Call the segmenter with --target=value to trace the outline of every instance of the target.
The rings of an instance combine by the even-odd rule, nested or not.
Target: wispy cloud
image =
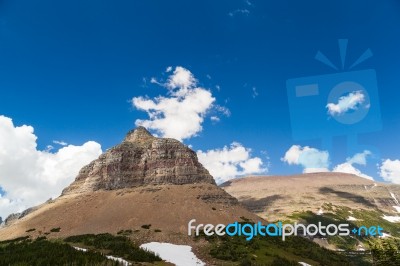
[[[255,98],[259,95],[255,86],[254,88],[253,86],[252,91],[252,97]]]
[[[250,13],[251,12],[247,9],[237,9],[235,10],[230,12],[227,14],[231,17],[233,17],[237,15],[243,15],[248,16]]]
[[[52,142],[55,144],[57,144],[62,146],[66,146],[69,144],[64,141],[53,140]]]
[[[220,121],[220,118],[217,116],[212,116],[211,115],[210,120],[215,123]]]
[[[253,3],[248,0],[245,0],[245,3],[249,6],[253,6]]]

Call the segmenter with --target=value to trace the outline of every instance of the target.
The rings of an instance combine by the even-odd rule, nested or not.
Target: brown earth
[[[260,176],[248,177],[229,181],[221,185],[223,189],[236,198],[249,209],[263,218],[272,221],[284,219],[289,215],[296,211],[312,211],[316,213],[323,211],[320,207],[325,203],[329,203],[340,206],[345,206],[355,209],[359,209],[374,210],[379,209],[385,212],[394,214],[398,212],[392,207],[400,205],[396,200],[400,200],[400,186],[396,185],[390,185],[376,182],[353,175],[341,173],[313,173],[311,174],[306,174],[287,176]],[[396,199],[392,197],[391,192]]]
[[[44,204],[36,210],[0,230],[0,240],[11,239],[22,236],[29,235],[33,236],[46,235],[51,238],[55,238],[90,233],[110,233],[115,234],[121,230],[139,230],[138,234],[143,240],[152,241],[166,241],[177,244],[181,244],[191,241],[187,236],[187,224],[192,218],[197,220],[195,224],[204,223],[210,223],[214,224],[241,221],[241,216],[256,221],[261,219],[244,208],[235,199],[221,189],[211,184],[186,184],[184,185],[155,185],[107,191],[101,190],[94,192],[60,196],[55,201]],[[50,232],[54,228],[60,228],[60,232]],[[150,229],[145,229],[141,226],[151,224]],[[154,229],[160,229],[161,233],[155,233]],[[35,229],[35,231],[27,233],[28,229]]]

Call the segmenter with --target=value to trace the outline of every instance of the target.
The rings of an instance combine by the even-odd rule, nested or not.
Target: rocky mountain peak
[[[126,136],[124,140],[124,141],[131,142],[145,142],[151,140],[155,139],[154,138],[151,134],[145,127],[141,126],[140,126],[135,129],[129,131]]]
[[[111,190],[149,185],[156,185],[171,184],[176,185],[202,183],[215,184],[214,179],[204,167],[199,162],[196,153],[188,147],[175,139],[154,137],[143,127],[139,127],[127,133],[123,142],[108,150],[97,159],[93,161],[88,165],[83,167],[73,183],[63,191],[63,195],[74,193],[80,193],[101,190]]]

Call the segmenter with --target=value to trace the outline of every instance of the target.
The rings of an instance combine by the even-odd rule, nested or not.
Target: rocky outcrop
[[[153,136],[143,127],[139,127],[129,132],[122,143],[110,149],[88,165],[82,168],[75,181],[63,191],[63,195],[74,193],[79,193],[100,190],[111,190],[148,185],[173,184],[177,185],[203,183],[215,184],[214,180],[207,170],[199,163],[195,152],[177,140],[168,138],[158,138]]]
[[[32,207],[25,210],[20,213],[13,213],[8,216],[4,221],[4,225],[8,226],[9,225],[10,225],[16,221],[23,218],[24,217],[38,209],[40,206],[41,205],[33,207]],[[0,223],[1,225],[3,221],[2,220],[0,216]]]
[[[10,214],[5,220],[4,223],[6,226],[11,224],[13,223],[20,218],[21,214],[19,213],[14,213]]]

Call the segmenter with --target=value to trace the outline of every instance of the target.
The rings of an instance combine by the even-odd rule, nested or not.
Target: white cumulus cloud
[[[285,154],[285,155],[281,160],[291,165],[299,165],[303,167],[303,173],[324,172],[329,172],[329,151],[321,151],[317,149],[308,146],[302,147],[299,145],[293,145]],[[352,174],[368,179],[373,180],[373,178],[363,173],[353,165],[356,164],[365,166],[367,162],[367,157],[371,155],[371,151],[366,150],[361,153],[356,154],[352,157],[346,159],[346,162],[339,164],[333,168],[332,172],[339,172]]]
[[[329,153],[326,151],[321,151],[317,149],[308,146],[302,147],[299,145],[292,145],[281,160],[291,165],[299,165],[304,168],[303,173],[322,172],[326,172],[330,170],[328,170],[329,162]]]
[[[386,181],[388,181],[396,184],[400,184],[400,160],[395,160],[387,159],[382,162],[382,163],[379,168],[380,170],[380,176]]]
[[[146,97],[133,97],[132,102],[133,106],[140,110],[145,111],[150,118],[143,120],[137,119],[134,124],[143,126],[151,130],[155,130],[160,136],[174,138],[181,140],[195,136],[202,131],[202,124],[209,111],[214,107],[217,111],[229,116],[229,110],[223,107],[214,104],[216,100],[209,90],[197,86],[197,80],[189,70],[179,66],[178,65],[172,73],[164,83],[152,78],[152,83],[160,85],[168,89],[168,96],[158,96],[153,99]],[[173,68],[168,67],[170,73]]]
[[[225,146],[221,149],[213,149],[204,152],[200,150],[196,152],[199,160],[215,179],[217,183],[221,183],[237,177],[245,175],[266,173],[269,170],[265,167],[261,158],[251,156],[251,149],[244,147],[241,143],[233,142],[229,147]]]
[[[361,92],[363,91],[354,91],[345,96],[340,97],[338,101],[338,103],[328,103],[326,107],[328,109],[328,113],[332,116],[339,115],[341,115],[345,113],[350,110],[357,110],[365,100],[365,95]]]
[[[189,70],[184,68],[180,66],[177,66],[174,71],[172,75],[170,75],[166,83],[165,84],[170,90],[171,94],[176,96],[181,97],[185,96],[188,92],[189,89],[195,87],[197,83],[197,81],[194,76]]]
[[[47,150],[42,151],[37,149],[36,137],[33,127],[25,125],[19,126],[14,126],[12,120],[4,116],[0,116],[0,187],[3,192],[0,196],[0,215],[4,218],[9,214],[15,212],[19,212],[27,208],[40,204],[50,198],[59,196],[63,188],[70,184],[78,173],[80,168],[99,156],[102,152],[100,144],[93,141],[89,141],[80,146],[69,145],[63,147],[54,153]]]
[[[333,172],[340,172],[344,173],[353,174],[370,180],[374,180],[373,177],[367,175],[363,173],[358,169],[354,167],[354,164],[363,165],[364,167],[367,163],[367,157],[371,155],[371,151],[366,150],[361,153],[356,153],[353,157],[349,158],[347,158],[346,162],[338,165],[334,167]]]

